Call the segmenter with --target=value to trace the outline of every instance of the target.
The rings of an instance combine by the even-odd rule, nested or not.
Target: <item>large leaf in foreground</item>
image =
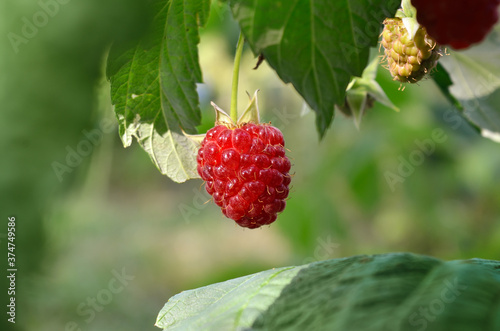
[[[126,50],[114,46],[109,56],[107,73],[111,82],[112,98],[119,123],[120,135],[125,147],[131,146],[133,136],[147,152],[161,172],[177,182],[182,182],[191,178],[197,178],[196,167],[196,143],[183,135],[182,130],[189,133],[194,133],[201,118],[196,83],[202,80],[198,58],[197,45],[199,41],[198,26],[204,24],[208,16],[210,0],[154,0],[153,9],[156,14],[150,30],[137,44]]]
[[[449,74],[453,85],[450,86],[449,91],[460,103],[463,110],[464,116],[476,126],[481,128],[483,136],[490,138],[500,143],[500,24],[495,29],[484,42],[465,51],[458,52],[450,50],[449,55],[445,55],[440,61]]]
[[[198,329],[229,330],[237,328],[250,327],[259,314],[266,310],[276,299],[284,288],[294,277],[299,271],[301,267],[289,267],[270,270],[212,285],[192,291],[183,292],[170,299],[157,317],[156,327],[172,329]]]
[[[368,256],[361,256],[323,261],[302,266],[270,270],[197,289],[183,292],[170,299],[160,313],[156,325],[167,330],[181,329],[186,330],[355,330],[381,331],[402,330],[424,330],[445,331],[452,330],[471,331],[482,330],[487,331],[500,330],[500,262],[476,259],[463,261],[444,262],[434,258],[405,253]]]
[[[365,0],[344,0],[340,1],[322,0],[299,0],[287,1],[265,0],[231,0],[230,4],[235,18],[239,23],[246,38],[255,54],[263,53],[269,64],[273,67],[284,82],[291,82],[296,89],[317,113],[317,126],[319,133],[323,135],[332,122],[335,105],[343,106],[346,88],[352,76],[360,76],[368,62],[369,48],[377,44],[381,23],[387,17],[392,17],[399,6],[401,1]]]

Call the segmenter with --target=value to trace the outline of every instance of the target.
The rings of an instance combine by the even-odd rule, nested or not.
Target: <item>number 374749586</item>
[[[14,267],[15,265],[15,230],[16,228],[15,217],[9,217],[8,220],[8,239],[7,237],[8,243],[8,263],[10,267]]]

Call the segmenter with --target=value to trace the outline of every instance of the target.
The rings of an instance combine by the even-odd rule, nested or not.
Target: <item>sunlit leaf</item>
[[[210,0],[155,0],[153,5],[156,15],[149,33],[137,44],[125,50],[115,46],[111,51],[108,63],[108,74],[112,88],[112,99],[119,123],[120,135],[125,147],[130,146],[134,136],[161,172],[177,182],[199,177],[196,171],[196,153],[198,145],[182,133],[196,133],[195,126],[199,125],[201,118],[196,83],[202,81],[198,58],[197,45],[199,41],[198,26],[207,20]]]
[[[250,327],[259,314],[266,310],[280,294],[283,288],[288,285],[301,268],[296,267],[274,269],[197,289],[183,292],[171,298],[159,313],[156,323],[158,327],[171,330],[204,330],[208,329],[217,330],[230,330]]]

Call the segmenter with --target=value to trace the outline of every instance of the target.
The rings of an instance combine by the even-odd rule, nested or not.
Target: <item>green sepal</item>
[[[392,103],[376,80],[376,76],[379,65],[379,58],[373,53],[373,58],[369,64],[364,70],[361,78],[357,78],[355,84],[354,82],[353,87],[359,86],[363,86],[367,93],[377,101],[399,113],[399,108]]]
[[[376,80],[376,75],[379,62],[379,58],[375,56],[363,72],[362,77],[353,77],[346,90],[346,103],[342,108],[338,108],[345,114],[352,115],[356,126],[359,129],[362,118],[367,109],[370,109],[373,105],[373,101],[377,101],[390,108],[396,111],[400,110],[392,103]]]
[[[219,107],[213,102],[210,104],[214,107],[216,115],[216,119],[215,121],[217,125],[225,125],[229,127],[234,127],[235,125],[234,121],[231,118],[226,112]]]
[[[420,25],[417,21],[416,16],[416,8],[412,5],[410,0],[403,0],[401,7],[396,13],[395,17],[401,18],[404,26],[408,32],[411,41],[414,39],[416,33],[420,27]]]
[[[406,17],[411,18],[416,18],[417,11],[415,7],[412,5],[410,0],[403,0],[401,5],[402,11],[402,12],[404,15],[402,18]]]
[[[353,117],[355,125],[359,129],[362,117],[364,115],[365,111],[371,105],[367,105],[368,100],[369,96],[365,89],[352,89],[346,92],[346,101]]]
[[[210,103],[214,107],[216,114],[216,121],[215,121],[217,125],[224,125],[230,128],[233,128],[249,122],[257,124],[260,123],[260,118],[258,104],[258,97],[257,97],[259,90],[256,90],[252,98],[247,92],[249,99],[249,103],[247,107],[243,113],[239,118],[236,123],[232,119],[226,112],[219,107],[213,102]]]
[[[183,131],[184,136],[185,136],[191,140],[196,144],[198,149],[201,147],[201,144],[206,135],[207,134],[198,134],[194,135],[188,134],[187,133]]]
[[[247,92],[250,100],[249,103],[247,107],[243,113],[239,118],[237,122],[238,125],[251,122],[254,123],[260,123],[260,118],[258,106],[258,97],[257,97],[259,90],[256,90],[252,98]]]
[[[406,18],[402,18],[402,21],[404,26],[408,32],[408,34],[411,40],[413,40],[417,32],[420,27],[420,25],[417,21],[416,18],[408,17],[404,17]]]

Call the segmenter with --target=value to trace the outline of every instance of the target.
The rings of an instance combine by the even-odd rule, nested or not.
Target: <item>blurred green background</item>
[[[6,253],[7,216],[17,217],[17,330],[153,330],[156,315],[171,295],[189,289],[272,268],[352,255],[407,251],[448,259],[486,258],[500,260],[500,145],[480,137],[457,116],[430,79],[402,90],[381,67],[377,78],[391,100],[402,110],[398,113],[376,103],[357,130],[352,120],[339,114],[324,140],[318,141],[313,115],[291,86],[284,85],[265,63],[257,70],[252,70],[257,60],[246,48],[240,76],[240,109],[244,107],[246,94],[258,89],[262,118],[283,130],[295,174],[286,210],[272,226],[254,230],[243,229],[224,217],[207,196],[199,179],[178,185],[160,174],[137,143],[125,150],[121,144],[109,97],[109,85],[103,76],[105,55],[111,42],[131,42],[147,29],[151,13],[140,1],[97,0],[47,1],[54,15],[35,17],[44,8],[36,2],[7,0],[0,4],[2,41],[0,47],[1,151],[0,175],[2,214],[0,245]],[[213,126],[212,100],[224,109],[229,109],[232,62],[238,31],[225,5],[213,4],[209,25],[201,31],[200,57],[205,83],[199,87],[203,118],[200,133]],[[392,185],[385,179],[388,171],[398,176],[398,167],[419,153],[417,141],[429,141],[437,128],[444,131],[445,142],[434,142],[435,150],[427,155],[398,183]],[[54,162],[65,164],[69,151],[86,147],[91,146],[86,154],[64,173],[54,171]],[[41,26],[13,47],[11,31],[22,37],[24,24],[35,19]],[[92,145],[85,132],[101,132]]]

